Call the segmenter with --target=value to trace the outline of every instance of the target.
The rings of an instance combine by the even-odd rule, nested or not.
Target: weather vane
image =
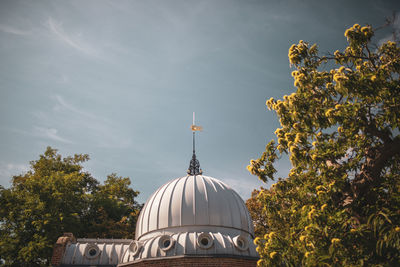
[[[202,173],[202,171],[200,167],[200,164],[196,157],[195,150],[195,132],[198,131],[202,131],[202,126],[196,126],[195,123],[195,112],[193,112],[193,122],[191,126],[191,129],[193,133],[193,153],[192,158],[190,162],[189,168],[187,172],[190,175],[201,175]]]

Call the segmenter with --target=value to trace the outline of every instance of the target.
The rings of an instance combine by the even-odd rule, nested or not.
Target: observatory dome
[[[245,232],[253,236],[253,229],[252,222],[244,202],[238,194],[224,183],[214,178],[200,175],[188,176],[175,179],[160,187],[149,199],[146,203],[138,219],[136,230],[136,237],[139,239],[156,231],[165,230],[171,228],[183,227],[197,229],[201,226],[205,226],[222,227]]]
[[[146,202],[139,216],[136,228],[136,238],[125,253],[122,261],[126,263],[141,260],[165,257],[227,255],[244,258],[259,258],[253,243],[254,232],[251,218],[243,200],[236,192],[224,183],[217,179],[202,175],[189,175],[173,180],[160,187]]]

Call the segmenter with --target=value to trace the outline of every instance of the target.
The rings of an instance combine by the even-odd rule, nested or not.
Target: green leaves
[[[400,152],[400,81],[400,49],[396,43],[389,41],[376,48],[370,44],[373,34],[372,26],[362,27],[356,24],[345,32],[349,46],[329,56],[319,56],[317,47],[301,41],[289,49],[289,61],[295,68],[292,74],[296,91],[280,100],[270,99],[266,102],[268,108],[275,111],[282,126],[275,131],[277,140],[270,141],[260,158],[251,161],[248,170],[264,182],[275,179],[274,163],[283,154],[288,154],[293,167],[287,178],[278,180],[270,189],[263,189],[256,197],[256,201],[263,204],[263,211],[266,233],[257,239],[258,250],[261,257],[260,266],[280,265],[297,267],[300,262],[307,266],[331,265],[338,266],[392,266],[400,264]],[[326,61],[335,64],[331,70],[326,70]],[[274,233],[272,238],[268,233]]]
[[[0,256],[6,266],[49,266],[53,247],[58,237],[65,232],[71,232],[80,237],[112,237],[117,238],[132,237],[140,207],[135,200],[139,192],[133,190],[130,186],[130,179],[119,177],[115,174],[109,175],[103,186],[87,172],[83,171],[82,163],[89,159],[88,155],[78,155],[62,158],[55,149],[48,147],[44,154],[37,160],[31,162],[31,169],[28,173],[13,177],[11,188],[7,189],[0,187]]]

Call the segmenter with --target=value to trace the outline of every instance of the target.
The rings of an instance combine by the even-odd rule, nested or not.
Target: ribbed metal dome
[[[144,260],[181,257],[223,257],[240,258],[254,260],[259,258],[253,242],[254,234],[252,222],[245,204],[239,195],[224,183],[214,178],[201,175],[199,169],[189,169],[188,176],[175,179],[160,187],[147,201],[139,216],[136,227],[136,237],[127,250],[123,253],[121,264],[129,264]],[[196,165],[191,163],[191,167]]]
[[[214,178],[201,175],[189,175],[171,181],[159,188],[147,201],[139,217],[136,228],[136,240],[141,240],[149,238],[154,234],[160,233],[160,231],[166,231],[172,233],[180,233],[185,228],[184,232],[205,230],[210,227],[217,227],[223,232],[244,232],[254,238],[254,232],[251,219],[245,204],[239,195],[224,183]]]

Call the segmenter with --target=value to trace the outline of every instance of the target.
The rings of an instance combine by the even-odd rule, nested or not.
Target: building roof
[[[238,194],[228,186],[219,180],[211,177],[201,175],[189,176],[189,175],[171,181],[161,187],[149,198],[140,214],[136,227],[136,239],[139,240],[143,239],[145,235],[157,231],[180,227],[191,228],[195,231],[201,226],[208,226],[229,228],[243,231],[254,237],[254,233],[252,221],[244,202]]]
[[[133,240],[131,239],[78,239],[74,242],[70,242],[66,245],[65,250],[63,256],[61,260],[61,266],[101,266],[105,267],[116,266],[121,260],[123,253],[128,249],[129,245]]]

